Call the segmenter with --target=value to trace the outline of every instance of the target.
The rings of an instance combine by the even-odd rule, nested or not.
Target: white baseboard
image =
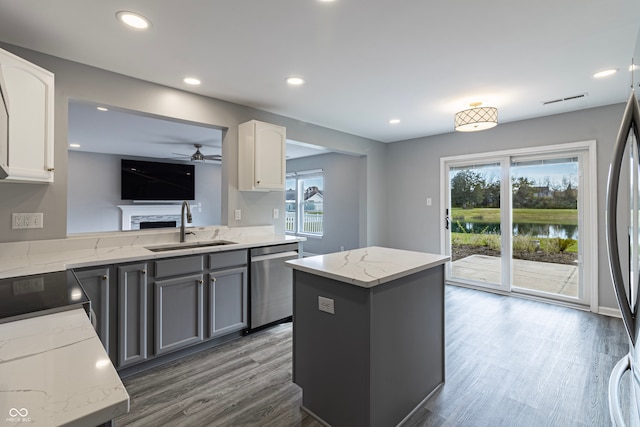
[[[601,307],[598,308],[598,313],[604,315],[612,317],[620,318],[622,317],[619,308]]]

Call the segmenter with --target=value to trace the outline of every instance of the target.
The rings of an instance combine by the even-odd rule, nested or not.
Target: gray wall
[[[342,246],[346,250],[359,248],[359,223],[360,219],[359,204],[360,179],[361,169],[366,168],[366,158],[336,153],[330,153],[287,161],[287,172],[296,172],[308,170],[322,169],[324,173],[324,186],[323,209],[324,233],[322,238],[311,237],[302,245],[305,252],[316,254],[324,254],[340,251]]]
[[[284,232],[284,216],[277,220],[272,220],[272,210],[277,208],[285,212],[284,192],[259,193],[238,191],[237,178],[237,126],[246,121],[254,119],[285,126],[288,138],[345,152],[367,156],[365,188],[366,196],[361,196],[360,245],[384,245],[386,241],[386,206],[383,167],[386,150],[385,144],[251,108],[162,86],[10,45],[0,43],[1,47],[38,65],[53,72],[56,80],[55,93],[55,182],[51,184],[16,184],[0,183],[0,242],[5,242],[64,238],[67,234],[67,183],[68,99],[73,99],[96,103],[224,128],[222,150],[224,160],[222,170],[222,204],[221,223],[231,227],[273,224],[278,232]],[[11,212],[44,212],[44,229],[11,230]],[[234,221],[234,209],[242,209],[242,221]]]
[[[132,201],[123,201],[120,197],[120,160],[123,156],[75,151],[68,151],[68,192],[67,233],[103,232],[121,230],[121,210],[116,206],[130,204]],[[208,164],[195,162],[195,194],[196,198],[193,203],[201,202],[201,212],[196,209],[192,210],[194,226],[215,225],[220,224],[221,202],[221,166],[217,164]],[[139,158],[140,160],[155,161],[167,161],[158,159]]]
[[[598,239],[600,243],[598,250],[598,260],[599,305],[613,308],[617,306],[608,267],[608,258],[605,242],[604,209],[608,167],[624,108],[624,103],[610,106],[499,125],[491,130],[475,133],[453,133],[393,143],[388,146],[388,166],[389,241],[390,247],[440,253],[441,214],[440,197],[440,157],[449,156],[590,140],[597,140]],[[426,197],[432,197],[433,206],[426,206]]]

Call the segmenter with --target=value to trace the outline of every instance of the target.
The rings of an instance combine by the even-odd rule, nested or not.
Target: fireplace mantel
[[[148,218],[152,218],[156,220],[175,220],[179,225],[180,221],[181,209],[181,204],[161,205],[146,205],[118,205],[122,212],[122,230],[130,230],[139,229],[139,224],[141,219],[144,220]]]

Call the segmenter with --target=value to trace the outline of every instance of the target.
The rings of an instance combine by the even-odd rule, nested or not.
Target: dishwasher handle
[[[251,262],[257,262],[277,259],[286,258],[291,258],[293,257],[298,258],[299,256],[298,252],[294,251],[289,251],[287,252],[283,252],[271,254],[255,256],[251,257]]]

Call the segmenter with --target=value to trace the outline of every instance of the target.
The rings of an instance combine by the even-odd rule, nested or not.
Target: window
[[[321,170],[307,171],[286,174],[286,217],[285,230],[289,233],[302,234],[314,236],[323,236],[323,211],[324,181],[322,169]]]

